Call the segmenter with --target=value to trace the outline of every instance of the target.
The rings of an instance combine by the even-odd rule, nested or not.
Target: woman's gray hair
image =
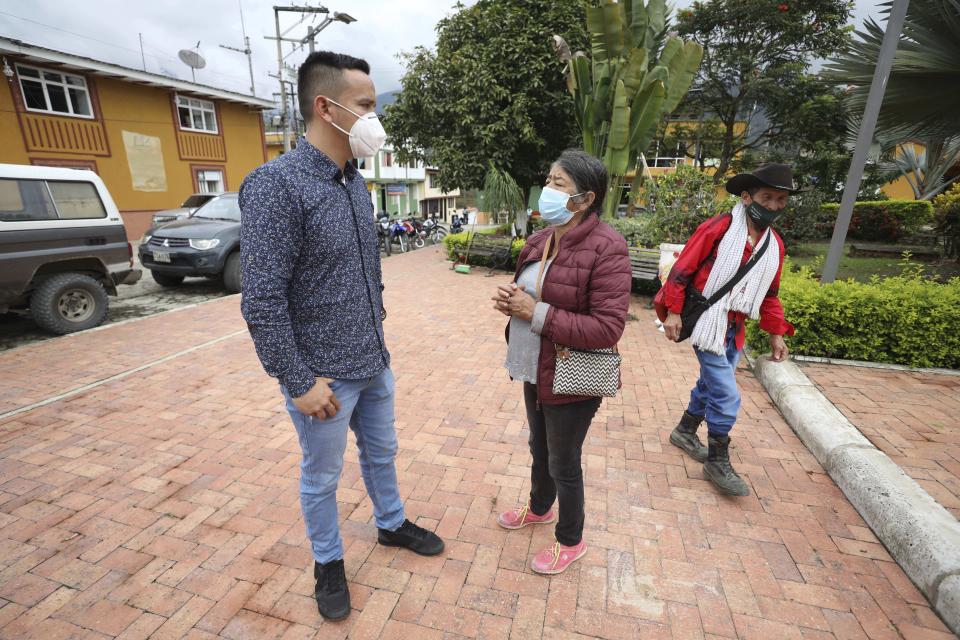
[[[555,162],[573,180],[577,193],[594,192],[595,198],[587,213],[598,213],[602,210],[603,204],[608,187],[608,176],[606,168],[599,159],[579,149],[568,149],[563,152]]]

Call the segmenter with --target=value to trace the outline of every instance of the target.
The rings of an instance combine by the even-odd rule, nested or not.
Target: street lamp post
[[[309,43],[309,50],[311,54],[315,51],[315,37],[331,23],[337,21],[347,24],[353,23],[357,20],[348,14],[338,12],[334,12],[333,17],[327,17],[315,28],[309,30],[306,37],[301,42],[301,44]]]

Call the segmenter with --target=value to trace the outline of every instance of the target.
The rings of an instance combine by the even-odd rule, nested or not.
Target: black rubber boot
[[[339,559],[325,564],[321,564],[315,561],[314,574],[316,580],[315,595],[319,612],[326,620],[339,620],[345,618],[351,611],[349,590],[347,584],[343,560]]]
[[[708,457],[708,449],[699,438],[696,433],[699,426],[702,422],[704,418],[685,411],[679,423],[670,434],[670,442],[684,451],[697,461],[702,463],[706,461]]]
[[[729,436],[708,436],[708,457],[703,467],[705,477],[711,481],[722,493],[735,496],[746,496],[751,492],[746,484],[733,468],[730,462],[728,449],[730,441]]]

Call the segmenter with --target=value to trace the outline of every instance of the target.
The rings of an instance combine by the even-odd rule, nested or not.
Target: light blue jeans
[[[693,348],[700,364],[700,377],[692,390],[687,412],[697,416],[705,416],[707,422],[709,435],[720,436],[728,435],[736,420],[741,401],[740,393],[736,383],[735,374],[741,351],[736,348],[736,326],[731,326],[726,337],[726,352],[723,356]]]
[[[343,543],[339,531],[336,492],[343,465],[348,426],[354,431],[358,447],[361,472],[368,493],[373,503],[376,527],[395,531],[404,521],[404,507],[399,494],[395,462],[397,440],[394,425],[394,377],[389,368],[375,377],[357,380],[335,380],[330,386],[342,406],[335,417],[324,420],[302,414],[296,407],[286,389],[281,386],[289,413],[297,431],[302,452],[300,488],[301,504],[308,536],[311,541],[314,558],[317,562],[326,563],[343,557]]]

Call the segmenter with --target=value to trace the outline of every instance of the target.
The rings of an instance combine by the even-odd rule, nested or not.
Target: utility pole
[[[280,81],[282,110],[281,117],[283,136],[284,152],[290,151],[290,128],[291,112],[288,108],[286,82],[283,78],[285,56],[283,55],[282,42],[289,42],[301,47],[309,42],[311,54],[314,50],[314,39],[316,35],[332,22],[337,21],[349,24],[356,21],[356,19],[344,13],[335,12],[332,17],[326,17],[318,27],[309,29],[306,37],[301,39],[283,37],[291,30],[306,19],[306,15],[315,14],[329,14],[329,10],[323,6],[312,7],[306,6],[274,6],[276,35],[274,37],[266,36],[267,40],[275,40],[277,44],[277,55],[278,69],[275,77]],[[299,22],[281,33],[279,16],[281,12],[300,13],[302,17]]]
[[[283,78],[284,67],[282,45],[284,41],[299,43],[301,41],[282,37],[285,32],[281,34],[279,17],[281,12],[286,12],[306,14],[329,13],[329,10],[323,7],[274,6],[276,37],[266,37],[266,39],[275,40],[277,44],[277,53],[278,71],[276,77],[280,80],[282,108],[281,121],[283,136],[283,149],[286,154],[290,149],[290,132],[289,127],[290,115],[288,110],[286,84]]]
[[[844,245],[855,202],[859,189],[888,79],[905,19],[909,0],[894,0],[891,7],[875,70],[860,126],[854,151],[839,209],[830,246],[824,265],[820,281],[824,284],[831,283],[835,280],[843,253]]]
[[[244,48],[242,49],[227,45],[218,45],[222,48],[242,53],[247,56],[250,78],[250,95],[255,96],[256,92],[252,60],[252,52],[249,38],[246,33],[242,4],[242,0],[238,0],[240,7],[240,14],[242,31],[244,43]]]

